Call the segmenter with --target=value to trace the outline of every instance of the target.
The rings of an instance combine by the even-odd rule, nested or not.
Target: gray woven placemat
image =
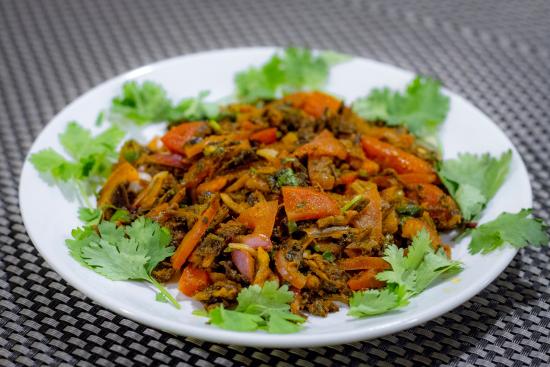
[[[371,2],[355,1],[117,1],[0,1],[0,365],[111,365],[150,364],[210,366],[265,365],[269,366],[356,365],[535,365],[550,365],[550,268],[547,250],[527,249],[520,252],[507,270],[483,292],[455,310],[414,329],[366,342],[325,348],[284,350],[225,346],[167,334],[130,321],[102,308],[65,283],[40,257],[27,236],[19,212],[17,194],[18,179],[25,154],[44,124],[70,101],[93,86],[128,69],[168,57],[208,49],[253,45],[296,45],[332,49],[372,58],[441,79],[446,86],[465,96],[489,115],[516,144],[530,171],[537,214],[549,221],[550,163],[550,2],[472,1]]]

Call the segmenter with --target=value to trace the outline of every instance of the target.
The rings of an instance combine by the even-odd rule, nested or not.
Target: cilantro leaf
[[[72,239],[66,239],[65,242],[69,250],[70,255],[78,262],[85,267],[90,268],[87,262],[83,259],[82,254],[82,249],[88,246],[93,241],[98,241],[99,237],[95,231],[92,226],[85,226],[71,230]]]
[[[280,54],[275,54],[262,67],[252,67],[237,74],[235,80],[237,97],[243,102],[251,102],[264,99],[275,99],[283,94],[305,89],[320,89],[326,84],[331,66],[348,60],[349,56],[331,52],[325,52],[315,56],[311,50],[303,48],[287,48]]]
[[[446,160],[440,163],[438,167],[438,174],[444,184],[449,192],[453,197],[460,207],[465,220],[470,221],[476,219],[489,201],[496,193],[504,181],[508,173],[510,164],[512,157],[512,153],[510,150],[502,154],[499,158],[491,157],[488,153],[481,155],[470,154],[470,153],[461,154],[455,159]]]
[[[292,168],[283,168],[275,173],[275,176],[276,182],[279,187],[288,186],[300,186],[301,182],[301,181],[296,175]]]
[[[112,222],[130,222],[131,218],[130,214],[128,210],[118,208],[111,217],[110,220]]]
[[[446,117],[449,110],[449,98],[441,93],[440,82],[424,77],[416,77],[407,87],[404,93],[393,91],[388,88],[375,89],[366,97],[358,99],[354,102],[352,108],[360,116],[371,121],[385,121],[389,126],[402,125],[407,127],[410,132],[417,136],[428,140],[436,134],[439,127]]]
[[[227,310],[222,305],[215,308],[208,313],[208,317],[210,318],[210,324],[214,325],[222,329],[238,331],[253,331],[258,329],[260,324],[264,322],[264,320],[260,315],[254,314],[249,314],[242,312]]]
[[[71,256],[83,265],[112,280],[143,280],[152,283],[166,299],[172,303],[178,309],[180,305],[151,275],[152,270],[163,260],[174,253],[174,248],[169,245],[171,237],[169,232],[148,218],[140,217],[129,226],[117,226],[114,222],[104,221],[100,222],[97,227],[97,232],[90,226],[73,230],[72,234],[73,238],[66,240]]]
[[[385,281],[389,284],[404,289],[407,297],[413,296],[419,294],[441,275],[444,273],[453,272],[461,270],[461,266],[460,262],[448,259],[443,249],[439,249],[437,252],[433,249],[430,237],[426,230],[422,229],[414,238],[406,256],[405,257],[403,249],[398,249],[395,245],[391,245],[386,249],[384,259],[391,265],[391,269],[380,273],[376,276],[380,280]]]
[[[291,313],[289,304],[293,301],[294,296],[292,292],[288,290],[287,284],[279,287],[277,282],[271,281],[266,281],[262,288],[258,285],[253,285],[241,290],[237,298],[238,304],[234,310],[227,310],[223,306],[219,306],[205,313],[195,313],[195,314],[208,317],[211,324],[224,329],[239,331],[265,330],[270,333],[292,333],[301,330],[301,324],[306,320],[300,316]]]
[[[521,248],[528,245],[539,246],[548,245],[549,237],[546,231],[548,227],[539,219],[529,217],[533,211],[529,209],[523,209],[517,213],[502,213],[494,220],[481,225],[473,230],[469,250],[472,254],[479,253],[488,253],[502,246],[507,243],[517,248]]]
[[[219,113],[219,107],[217,103],[205,102],[204,99],[211,93],[208,91],[201,91],[196,98],[186,98],[181,101],[171,109],[166,118],[169,121],[174,121],[178,122],[183,121],[192,121],[197,120],[212,119],[217,117]]]
[[[350,307],[348,315],[355,317],[364,317],[378,315],[406,305],[408,302],[405,298],[401,297],[392,287],[380,290],[370,290],[354,292],[349,302]]]
[[[56,180],[66,182],[71,180],[80,191],[84,201],[90,194],[94,193],[105,178],[109,175],[112,165],[117,159],[116,148],[125,135],[123,131],[115,127],[111,127],[94,137],[90,130],[84,128],[72,120],[67,126],[65,130],[59,137],[61,144],[71,159],[66,158],[51,148],[45,149],[31,155],[30,160],[38,171],[49,175]]]
[[[217,104],[203,101],[208,95],[209,91],[201,91],[196,98],[185,98],[175,105],[172,102],[167,96],[166,92],[162,86],[150,81],[145,81],[141,85],[134,81],[131,81],[124,84],[122,88],[122,94],[112,100],[109,116],[112,122],[119,123],[133,122],[138,125],[143,125],[151,123],[169,121],[187,121],[213,118],[217,116],[219,110]]]
[[[77,163],[71,162],[51,148],[47,148],[31,155],[30,161],[39,172],[50,174],[55,179],[63,181],[67,181],[73,177],[78,170]]]
[[[87,226],[89,226],[98,225],[101,220],[102,216],[102,212],[100,209],[94,208],[87,208],[83,207],[78,209],[78,218]]]
[[[124,84],[122,88],[122,95],[117,97],[112,100],[110,111],[110,117],[111,121],[116,123],[133,122],[139,125],[144,125],[149,123],[165,121],[172,108],[172,102],[169,100],[163,87],[151,81],[145,81],[140,85],[134,81],[129,81]]]

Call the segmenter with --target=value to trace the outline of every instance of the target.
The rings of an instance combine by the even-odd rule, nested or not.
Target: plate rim
[[[25,211],[22,204],[24,173],[33,168],[29,161],[30,154],[45,131],[64,111],[109,83],[122,82],[144,76],[165,65],[186,58],[196,57],[211,53],[225,53],[258,51],[269,51],[274,52],[283,48],[275,46],[261,46],[259,47],[244,47],[212,49],[179,55],[140,66],[105,80],[81,94],[58,111],[42,128],[40,132],[34,139],[26,154],[19,178],[18,193],[18,203],[25,230],[36,249],[53,270],[59,274],[68,284],[82,293],[92,301],[109,310],[144,325],[175,334],[205,340],[210,342],[246,346],[284,348],[311,347],[335,345],[364,340],[369,340],[408,329],[438,317],[454,309],[469,300],[497,279],[505,270],[518,252],[517,248],[507,248],[497,268],[492,270],[489,276],[471,286],[459,297],[450,297],[445,301],[417,313],[417,317],[407,319],[388,325],[372,327],[351,328],[345,332],[310,334],[270,334],[259,332],[242,332],[230,331],[212,327],[200,327],[183,323],[184,330],[179,323],[169,323],[153,314],[142,315],[127,310],[122,302],[117,299],[107,299],[93,291],[93,287],[82,287],[70,277],[70,271],[66,271],[53,260],[54,256],[50,256],[38,246],[25,218]],[[478,113],[486,118],[504,137],[517,157],[521,169],[526,173],[525,178],[528,187],[527,200],[531,208],[533,204],[532,188],[525,163],[513,143],[498,125],[472,102],[447,88],[443,88],[445,93],[466,102]],[[414,72],[386,63],[356,55],[350,55],[354,59],[363,60],[402,72],[414,75]]]

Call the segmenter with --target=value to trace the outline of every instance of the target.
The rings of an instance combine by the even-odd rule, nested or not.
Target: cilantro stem
[[[343,207],[341,209],[342,212],[345,212],[350,209],[364,199],[363,196],[364,195],[359,194],[354,197],[349,201],[345,203]]]
[[[83,203],[86,207],[91,208],[92,206],[89,200],[88,201],[88,196],[85,189],[82,184],[81,182],[77,182],[77,186],[79,190],[81,197]]]
[[[158,291],[166,297],[166,299],[170,301],[176,309],[181,309],[181,306],[177,301],[166,289],[163,285],[156,281],[153,277],[149,275],[147,280],[151,282],[158,290]]]

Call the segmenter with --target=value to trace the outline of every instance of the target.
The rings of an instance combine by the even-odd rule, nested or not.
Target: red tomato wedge
[[[186,153],[184,146],[188,142],[196,135],[202,130],[207,128],[207,124],[204,122],[191,122],[189,123],[183,123],[169,130],[161,139],[165,146],[172,152],[185,155]]]
[[[262,234],[268,237],[271,237],[278,209],[278,201],[269,201],[267,202],[260,202],[242,212],[236,220],[252,229],[254,234]]]
[[[178,288],[181,292],[187,296],[192,297],[198,292],[204,289],[209,285],[210,281],[209,276],[207,271],[196,267],[192,265],[187,265],[184,269],[180,278],[178,282]]]
[[[250,140],[253,141],[257,141],[264,144],[271,144],[277,141],[277,129],[275,128],[270,128],[262,130],[261,130],[254,133],[250,135]]]
[[[308,187],[294,187],[286,186],[282,188],[283,200],[286,213],[289,220],[296,221],[311,219],[317,219],[329,216],[340,214],[340,209],[336,200],[327,194]]]
[[[393,168],[398,174],[409,173],[433,173],[433,168],[429,163],[411,154],[392,145],[368,136],[362,136],[361,143],[366,156],[380,164],[384,168]]]

